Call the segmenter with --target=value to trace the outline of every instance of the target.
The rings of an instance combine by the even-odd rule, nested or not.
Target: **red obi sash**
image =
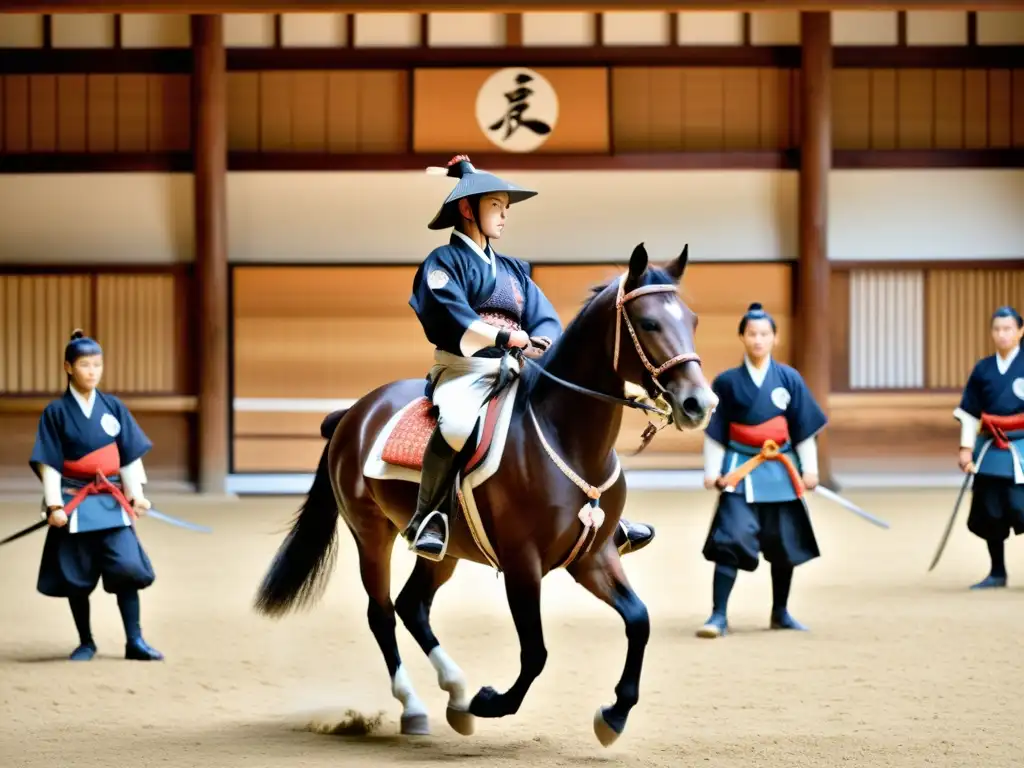
[[[798,499],[804,495],[805,488],[797,468],[789,457],[780,451],[780,446],[790,441],[787,420],[781,415],[760,424],[752,425],[729,424],[729,440],[748,446],[760,448],[760,452],[729,473],[723,480],[725,487],[734,488],[755,469],[766,461],[780,461],[785,468]]]
[[[115,442],[90,453],[80,459],[63,463],[62,474],[68,477],[81,480],[91,480],[81,488],[65,506],[65,513],[69,515],[77,508],[88,495],[107,493],[111,494],[123,509],[135,520],[135,512],[120,488],[112,483],[106,476],[118,474],[120,466],[120,456]]]
[[[1006,416],[997,416],[983,413],[981,420],[982,428],[992,436],[994,444],[999,448],[1005,450],[1009,450],[1009,442],[1006,432],[1024,430],[1024,413]]]

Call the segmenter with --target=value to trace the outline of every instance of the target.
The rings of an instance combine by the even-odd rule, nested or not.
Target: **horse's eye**
[[[647,318],[642,318],[639,323],[642,330],[650,332],[656,332],[661,330],[660,324],[655,320]]]

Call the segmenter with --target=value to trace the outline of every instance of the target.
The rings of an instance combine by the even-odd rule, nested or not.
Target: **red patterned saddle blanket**
[[[424,454],[428,443],[437,423],[437,419],[431,414],[432,404],[427,396],[422,396],[409,405],[386,439],[380,458],[386,463],[417,471],[422,470]],[[481,463],[486,456],[494,436],[498,417],[507,394],[507,390],[488,402],[482,433],[475,451],[462,472],[463,476],[467,475]]]

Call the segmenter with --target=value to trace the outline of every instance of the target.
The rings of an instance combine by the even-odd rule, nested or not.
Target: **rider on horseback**
[[[429,169],[460,180],[428,226],[432,230],[454,229],[449,243],[433,250],[415,273],[410,303],[435,351],[435,365],[430,373],[431,399],[438,413],[437,426],[425,450],[416,512],[403,534],[417,554],[431,560],[442,560],[447,549],[448,513],[452,506],[460,455],[477,432],[478,416],[498,377],[505,350],[515,346],[530,358],[539,358],[562,333],[561,323],[552,305],[532,279],[528,263],[494,252],[489,240],[501,238],[509,205],[537,195],[474,167],[466,156],[458,155],[443,169]],[[648,544],[655,534],[652,527],[621,520],[614,537],[620,552],[635,551]]]

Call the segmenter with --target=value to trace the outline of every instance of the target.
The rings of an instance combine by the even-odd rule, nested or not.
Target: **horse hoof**
[[[595,735],[602,746],[607,747],[611,746],[620,736],[621,732],[615,730],[605,717],[604,709],[599,707],[595,714],[593,723]]]
[[[458,709],[448,706],[446,712],[446,717],[449,724],[458,734],[465,736],[472,736],[475,730],[475,717],[467,710]]]
[[[502,717],[505,713],[502,708],[502,697],[496,690],[488,686],[481,688],[471,701],[469,707],[469,712],[478,717],[491,718]]]
[[[421,736],[426,736],[431,734],[428,715],[424,714],[416,714],[414,715],[402,715],[400,723],[400,731],[402,735]]]

